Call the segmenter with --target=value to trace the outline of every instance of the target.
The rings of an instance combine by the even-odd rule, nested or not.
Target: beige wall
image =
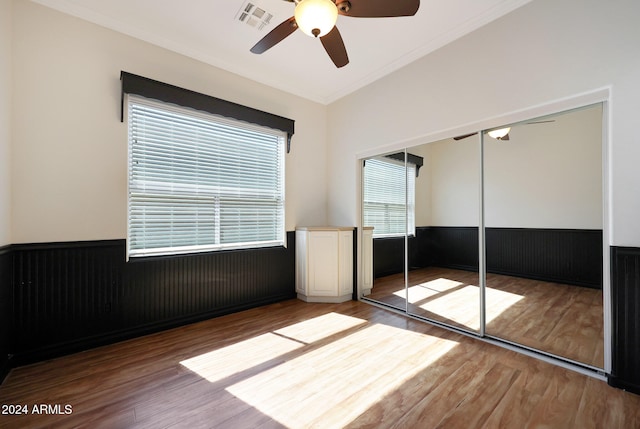
[[[491,227],[601,229],[603,225],[602,190],[602,109],[600,105],[553,116],[553,123],[521,124],[511,128],[510,141],[499,141],[485,136],[484,163],[485,225]],[[475,135],[458,141],[450,139],[409,148],[409,152],[424,157],[425,162],[416,181],[416,226],[477,226],[479,221],[480,181],[480,161],[479,138]]]
[[[11,132],[12,62],[11,48],[12,36],[12,0],[0,0],[0,247],[11,243],[11,221],[10,217],[11,211],[11,164],[10,160]]]
[[[479,221],[479,199],[480,155],[477,137],[457,141],[450,139],[425,145],[429,152],[429,168],[424,171],[425,176],[430,176],[430,200],[428,204],[415,205],[417,210],[428,210],[430,222],[419,226],[477,226]],[[416,218],[423,218],[422,214],[418,213]],[[416,197],[417,198],[424,198],[424,194]],[[408,149],[413,153],[414,149]]]
[[[0,190],[0,243],[122,238],[126,235],[126,126],[119,122],[119,71],[124,70],[295,119],[296,131],[286,169],[287,226],[322,224],[358,225],[358,158],[364,155],[426,143],[470,131],[472,127],[501,125],[493,119],[606,87],[610,89],[610,192],[613,245],[640,246],[640,199],[636,198],[640,183],[640,139],[636,124],[640,105],[640,56],[634,54],[640,44],[640,30],[634,17],[640,16],[640,3],[629,1],[598,2],[535,0],[489,25],[330,105],[323,106],[262,85],[168,51],[26,1],[13,1],[13,13],[0,15],[13,17],[13,45],[6,43],[9,26],[2,25],[0,89],[15,93],[12,104],[3,96],[0,120],[8,123],[0,137],[4,178]],[[11,198],[12,229],[8,227],[7,199]],[[2,0],[2,12],[11,8],[12,2]]]
[[[485,224],[489,227],[511,227],[601,229],[603,225],[602,194],[602,109],[598,106],[554,116],[555,122],[539,124],[519,125],[511,129],[509,141],[500,141],[487,137],[485,141],[484,159],[485,181]]]
[[[611,89],[609,127],[612,245],[640,246],[640,199],[636,196],[640,185],[640,134],[637,129],[640,106],[640,56],[636,55],[640,40],[640,26],[636,23],[640,12],[640,2],[625,0],[606,2],[571,0],[559,2],[552,0],[535,0],[523,7],[329,106],[329,202],[329,222],[340,224],[359,224],[358,193],[358,157],[428,142],[476,130],[479,123],[487,127],[502,125],[494,119],[530,109],[540,111],[539,107],[607,88]]]
[[[286,229],[292,231],[296,225],[322,224],[326,223],[326,107],[262,85],[149,44],[26,1],[15,1],[13,15],[14,36],[13,55],[15,70],[13,85],[16,96],[14,102],[12,175],[13,243],[110,239],[126,238],[127,125],[120,122],[120,88],[119,73],[123,70],[294,119],[296,121],[291,153],[286,156]]]

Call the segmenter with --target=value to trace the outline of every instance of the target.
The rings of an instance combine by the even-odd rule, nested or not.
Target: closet
[[[604,257],[603,102],[417,146],[362,159],[362,227],[373,228],[373,286],[361,290],[361,299],[405,313],[410,316],[596,371],[608,370],[606,322],[608,299],[603,271]]]

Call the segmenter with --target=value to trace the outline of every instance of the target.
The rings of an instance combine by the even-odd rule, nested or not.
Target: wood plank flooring
[[[495,274],[487,274],[486,310],[487,334],[599,368],[604,368],[604,334],[603,299],[601,290]],[[408,312],[474,332],[479,331],[480,309],[479,302],[478,273],[437,267],[410,270],[408,278]],[[403,309],[405,305],[404,278],[402,274],[376,279],[370,298]]]
[[[37,404],[72,406],[70,415],[0,415],[0,428],[82,427],[127,428],[340,428],[344,427],[395,428],[640,428],[640,397],[608,386],[605,382],[360,302],[337,304],[312,304],[291,300],[12,370],[0,389],[0,404],[23,404],[31,410]]]

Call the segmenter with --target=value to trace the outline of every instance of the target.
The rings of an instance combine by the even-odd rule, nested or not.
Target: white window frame
[[[287,140],[286,132],[176,105],[149,99],[138,95],[128,94],[126,100],[128,124],[127,237],[127,259],[139,257],[174,255],[236,249],[246,249],[279,246],[286,246],[285,217],[285,151]],[[199,184],[188,183],[192,178],[182,183],[164,182],[154,182],[141,179],[133,165],[136,160],[133,152],[134,140],[133,105],[142,106],[163,111],[170,115],[183,115],[201,123],[215,124],[214,126],[228,127],[239,132],[258,133],[274,140],[275,159],[276,175],[269,178],[277,183],[275,190],[262,190],[259,201],[264,202],[266,197],[268,211],[275,204],[274,217],[266,222],[275,231],[274,236],[269,239],[262,239],[222,243],[221,237],[225,228],[221,223],[221,199],[231,200],[229,190],[235,190],[233,202],[227,207],[241,213],[243,201],[251,202],[251,198],[242,199],[249,194],[258,195],[261,191],[251,188],[234,188],[227,186],[210,186],[205,183]],[[132,218],[139,203],[135,201],[143,198],[147,188],[154,189],[155,196],[148,195],[150,201],[157,197],[158,191],[166,197],[166,201],[174,199],[178,208],[176,195],[192,201],[192,206],[208,201],[213,205],[208,211],[209,217],[213,212],[214,222],[208,222],[209,236],[215,236],[212,242],[198,243],[194,240],[191,244],[150,246],[145,244],[138,244],[138,238],[145,234]],[[261,222],[261,214],[256,214],[257,222]],[[243,171],[239,164],[237,169],[229,171]],[[218,172],[219,177],[230,177]],[[239,213],[238,222],[244,221]],[[192,142],[196,145],[197,136]],[[252,209],[258,211],[258,205]],[[240,229],[237,222],[235,229]],[[206,170],[213,170],[207,166]]]

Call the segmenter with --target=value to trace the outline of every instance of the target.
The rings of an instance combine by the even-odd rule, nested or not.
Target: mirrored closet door
[[[602,133],[602,104],[575,110],[502,127],[495,138],[485,134],[484,144],[485,243],[486,255],[486,334],[491,336],[594,367],[604,368],[603,298],[602,269],[603,260]]]
[[[602,103],[414,147],[363,160],[363,227],[373,227],[373,286],[362,299],[389,306],[413,316],[475,334],[492,338],[592,368],[604,368],[603,259],[603,107]]]
[[[480,155],[478,134],[463,139],[450,139],[408,148],[407,153],[418,157],[424,165],[416,172],[415,189],[409,189],[415,196],[414,216],[416,221],[414,229],[408,231],[407,299],[409,313],[434,321],[472,332],[480,332],[480,297],[478,263],[479,177]]]

